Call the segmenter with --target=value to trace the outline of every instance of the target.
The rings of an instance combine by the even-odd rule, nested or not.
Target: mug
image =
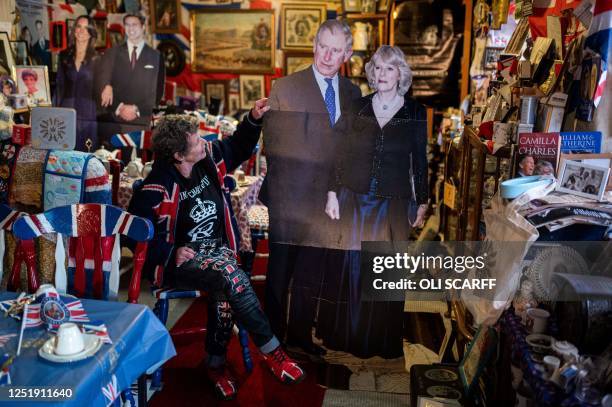
[[[77,325],[69,322],[70,323],[65,323],[59,326],[56,337],[54,353],[60,356],[72,355],[83,351],[84,347],[84,340],[81,331]]]
[[[526,311],[527,317],[527,330],[534,334],[540,334],[545,332],[547,327],[547,321],[550,316],[549,312],[543,309],[537,308],[531,308]]]

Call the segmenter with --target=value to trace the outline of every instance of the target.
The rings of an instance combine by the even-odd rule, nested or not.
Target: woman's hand
[[[415,220],[411,225],[412,227],[417,228],[422,228],[424,224],[424,220],[426,212],[427,212],[428,206],[427,204],[423,204],[418,207],[416,218]]]
[[[252,114],[254,119],[258,120],[263,117],[263,116],[270,108],[267,103],[268,102],[268,98],[263,98],[256,101],[255,105],[251,111],[251,115]]]
[[[185,246],[184,246],[177,249],[175,257],[176,266],[178,267],[180,266],[185,262],[194,258],[196,254],[194,250],[189,247]]]
[[[113,101],[113,89],[110,85],[106,85],[103,90],[101,96],[101,103],[102,107],[106,107],[112,105]]]
[[[328,191],[328,197],[325,209],[325,213],[333,220],[340,220],[339,209],[339,205],[336,192],[332,191]]]

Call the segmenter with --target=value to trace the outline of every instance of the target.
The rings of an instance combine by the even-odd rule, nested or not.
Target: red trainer
[[[222,366],[218,368],[206,368],[207,375],[210,381],[214,384],[215,390],[217,397],[223,400],[231,400],[235,398],[237,394],[237,385],[235,380],[225,366]]]
[[[275,350],[268,354],[264,354],[264,359],[274,375],[282,382],[287,384],[298,383],[304,379],[306,374],[283,350],[280,345]]]

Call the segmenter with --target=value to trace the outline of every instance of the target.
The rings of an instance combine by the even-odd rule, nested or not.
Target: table
[[[12,386],[37,386],[70,387],[74,392],[74,397],[70,400],[59,402],[19,402],[19,406],[30,406],[39,405],[47,407],[54,406],[106,406],[113,401],[109,398],[119,396],[120,392],[128,388],[145,372],[151,372],[177,354],[167,330],[149,308],[144,305],[82,299],[82,304],[90,319],[104,321],[113,344],[103,344],[101,349],[92,357],[81,361],[70,363],[54,363],[38,357],[38,349],[51,336],[44,327],[27,328],[24,332],[21,355],[16,357],[10,371]],[[0,346],[0,352],[15,354],[17,345],[20,322],[10,317],[6,318],[2,315],[0,319],[0,331],[3,335],[18,333]],[[16,293],[0,292],[0,300],[8,300],[16,297]],[[117,390],[108,392],[112,388]]]

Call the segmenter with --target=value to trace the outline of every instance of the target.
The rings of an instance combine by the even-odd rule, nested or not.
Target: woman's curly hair
[[[174,153],[186,154],[188,150],[188,135],[198,132],[198,119],[193,115],[167,115],[161,118],[157,124],[152,137],[153,150],[157,160],[161,160],[171,164],[180,162],[174,158]]]

